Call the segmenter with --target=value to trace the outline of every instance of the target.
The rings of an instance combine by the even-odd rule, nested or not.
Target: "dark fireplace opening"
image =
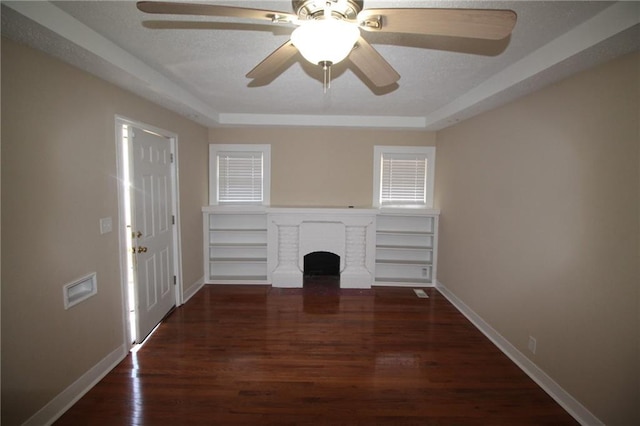
[[[340,299],[340,256],[330,252],[319,251],[310,253],[304,256],[303,287],[303,299],[304,311],[307,313],[320,314],[334,314],[338,312]],[[312,301],[319,297],[322,297],[324,303],[318,305],[317,301]]]
[[[325,277],[339,277],[340,273],[340,256],[330,252],[319,251],[310,253],[304,256],[304,277],[316,277],[320,276]]]

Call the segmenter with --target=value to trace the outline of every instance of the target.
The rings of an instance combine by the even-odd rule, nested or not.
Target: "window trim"
[[[271,147],[269,144],[209,144],[209,205],[216,206],[261,205],[266,206],[270,206],[270,195]],[[262,184],[263,198],[262,202],[224,203],[218,203],[218,196],[219,189],[218,182],[218,171],[217,158],[219,152],[261,152],[263,157],[263,177]]]
[[[433,208],[436,149],[434,146],[378,146],[377,144],[374,148],[374,165],[373,188],[373,206],[380,209],[393,208],[404,208],[408,209],[425,208]],[[425,155],[427,159],[427,169],[425,193],[425,204],[404,204],[388,205],[390,204],[381,205],[382,157],[385,154],[412,154]]]

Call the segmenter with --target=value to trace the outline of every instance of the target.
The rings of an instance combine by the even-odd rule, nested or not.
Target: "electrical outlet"
[[[533,353],[534,355],[536,352],[536,348],[537,344],[536,340],[533,336],[529,336],[528,347],[529,351]]]

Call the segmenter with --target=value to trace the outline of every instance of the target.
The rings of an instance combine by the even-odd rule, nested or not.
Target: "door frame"
[[[117,160],[118,200],[118,214],[119,252],[123,315],[123,334],[125,347],[130,350],[134,345],[130,330],[128,286],[128,262],[127,239],[131,237],[131,231],[126,228],[125,219],[126,205],[125,200],[126,192],[124,187],[125,183],[125,168],[129,167],[123,156],[123,149],[124,143],[121,131],[122,125],[128,125],[155,133],[169,139],[171,152],[174,161],[171,165],[171,187],[173,198],[171,209],[176,222],[173,228],[173,257],[174,273],[176,277],[176,283],[174,287],[176,307],[183,304],[182,287],[183,289],[180,219],[179,215],[180,209],[178,177],[178,135],[170,131],[116,114],[115,119],[115,132]]]

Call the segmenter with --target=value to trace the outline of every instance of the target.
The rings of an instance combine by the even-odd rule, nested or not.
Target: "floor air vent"
[[[414,291],[417,297],[420,298],[427,298],[429,297],[425,291],[421,289],[414,289]]]
[[[63,290],[64,302],[65,310],[89,298],[97,293],[97,286],[96,273],[92,273],[74,282],[64,285]]]

